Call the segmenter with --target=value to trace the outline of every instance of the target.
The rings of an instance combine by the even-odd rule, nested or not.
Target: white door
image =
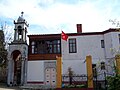
[[[45,78],[46,76],[45,81],[45,83],[47,86],[54,87],[56,86],[56,69],[54,68],[46,68],[45,73]]]

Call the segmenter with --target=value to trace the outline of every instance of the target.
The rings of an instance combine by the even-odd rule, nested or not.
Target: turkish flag
[[[63,40],[67,41],[68,37],[68,35],[66,35],[62,30],[62,35],[61,35]]]

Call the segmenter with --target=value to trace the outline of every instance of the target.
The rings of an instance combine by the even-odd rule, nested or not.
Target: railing
[[[81,75],[71,75],[73,76],[66,75],[62,75],[62,83],[65,84],[75,84],[75,85],[79,84],[83,84],[87,85],[87,75],[83,75],[85,74]]]

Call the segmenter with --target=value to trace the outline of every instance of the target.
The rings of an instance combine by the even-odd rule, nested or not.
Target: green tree
[[[5,50],[4,41],[4,34],[2,30],[0,30],[0,81],[5,81],[6,77],[6,68],[7,54],[7,50]]]
[[[0,66],[2,66],[6,63],[7,59],[7,55],[8,43],[10,43],[12,40],[12,36],[13,34],[11,33],[14,33],[10,31],[12,30],[8,27],[10,26],[7,26],[6,22],[2,22],[1,20],[0,34]]]
[[[114,63],[113,61],[114,65],[114,68],[113,66],[115,73],[115,75],[113,76],[108,76],[107,78],[108,86],[108,90],[120,90],[120,74],[118,73],[118,69],[115,64],[115,62],[116,62],[117,64],[116,59],[115,57],[115,61]],[[120,59],[120,54],[115,55],[118,56]]]
[[[7,65],[7,48],[8,50],[7,46],[8,48],[8,44],[12,39],[12,34],[13,33],[9,32],[10,27],[9,29],[7,25],[6,27],[6,22],[3,23],[5,24],[1,23],[0,32],[0,83],[1,81],[5,82],[6,80],[6,74],[7,76],[6,72],[7,68],[6,69]]]
[[[7,58],[7,50],[5,50],[4,39],[4,34],[2,30],[0,30],[0,66],[2,67],[4,65]]]

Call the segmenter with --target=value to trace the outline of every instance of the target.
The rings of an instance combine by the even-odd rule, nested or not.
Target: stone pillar
[[[115,58],[116,62],[116,66],[117,74],[120,74],[120,55],[116,55]]]
[[[14,32],[14,40],[16,40],[16,29]]]
[[[25,29],[22,29],[22,33],[21,40],[23,40],[24,30]]]
[[[13,59],[11,59],[11,80],[13,83],[14,85],[14,66],[15,64]]]
[[[10,81],[12,81],[10,79],[11,75],[10,71],[11,73],[11,68],[10,70],[11,65],[10,58],[8,59],[7,72],[7,84],[10,85]]]
[[[24,78],[24,84],[27,84],[27,59],[25,59],[24,68],[25,66]]]
[[[25,38],[25,42],[27,42],[26,39],[26,30],[25,33],[24,31],[25,35],[24,38],[25,36],[24,40]]]
[[[25,68],[24,63],[25,65],[25,59],[26,58],[22,57],[21,62],[21,85],[24,85],[24,80]]]
[[[62,61],[61,57],[57,57],[57,88],[61,88],[62,84]]]
[[[10,86],[14,85],[13,84],[13,67],[14,67],[12,59],[9,57],[8,58],[8,62],[7,71],[8,69],[7,74],[7,84]]]
[[[88,88],[93,88],[93,77],[92,64],[92,57],[90,56],[86,56],[86,64],[87,70],[88,82]]]

